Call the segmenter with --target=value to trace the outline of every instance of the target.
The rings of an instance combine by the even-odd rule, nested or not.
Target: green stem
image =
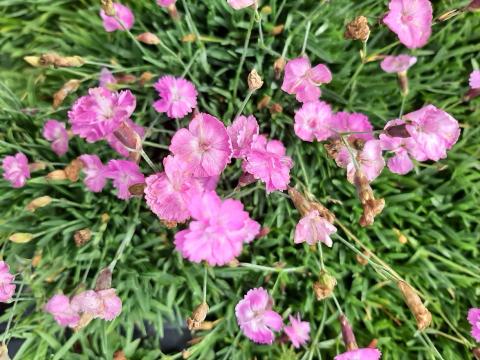
[[[331,296],[340,314],[343,315],[344,313],[334,293],[335,292],[332,292]]]
[[[234,103],[236,99],[238,90],[238,86],[240,77],[244,63],[245,62],[248,48],[255,19],[255,12],[253,12],[251,18],[246,37],[244,43],[242,54],[234,82],[234,86],[233,87],[234,89],[232,98]]]
[[[304,266],[292,268],[276,268],[265,266],[247,263],[240,263],[239,266],[251,269],[260,271],[275,272],[279,273],[284,272],[284,273],[299,272],[303,271],[305,268]]]
[[[208,269],[208,265],[209,264],[205,263],[204,267],[204,271],[203,288],[203,303],[206,303],[207,289],[207,283],[208,275],[207,271]]]
[[[402,98],[400,110],[399,115],[399,117],[397,118],[401,119],[403,115],[407,96],[406,95],[402,93]]]
[[[234,120],[239,117],[242,113],[244,109],[251,97],[255,91],[256,90],[249,90],[246,97],[245,98],[235,116],[233,120]]]
[[[301,56],[303,56],[305,55],[308,39],[311,26],[311,21],[308,21],[306,27],[306,29],[303,44],[301,54]]]
[[[8,334],[9,331],[13,320],[13,315],[14,317],[16,307],[25,283],[26,282],[22,281],[18,292],[14,301],[13,307],[12,307],[11,311],[4,334],[3,338],[2,343],[5,344]]]

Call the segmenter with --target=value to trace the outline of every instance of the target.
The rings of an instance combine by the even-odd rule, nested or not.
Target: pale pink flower
[[[93,290],[86,290],[76,295],[72,298],[70,303],[73,311],[79,314],[87,313],[91,315],[95,318],[99,317],[102,313],[103,308],[103,304],[102,299],[98,293]]]
[[[259,135],[254,140],[252,144],[251,149],[246,158],[244,165],[244,170],[251,174],[257,179],[262,180],[266,185],[266,189],[268,193],[278,190],[285,190],[290,180],[290,170],[293,166],[293,162],[291,158],[286,155],[286,150],[284,146],[280,141],[274,140],[268,140],[264,135]]]
[[[57,294],[52,297],[43,308],[45,312],[50,313],[58,324],[63,327],[67,326],[73,328],[77,326],[80,320],[80,316],[78,312],[73,309],[70,302],[70,299],[66,296],[62,294]]]
[[[458,122],[450,115],[444,111],[432,105],[428,105],[418,110],[407,114],[403,117],[407,122],[406,129],[424,156],[412,154],[417,160],[422,161],[427,159],[437,161],[447,156],[446,151],[452,148],[459,138],[460,130]]]
[[[332,116],[330,123],[331,129],[336,133],[342,133],[353,132],[355,133],[345,137],[351,142],[356,139],[360,139],[366,141],[373,139],[373,127],[370,122],[368,118],[365,114],[359,113],[338,112]]]
[[[474,70],[470,75],[469,80],[469,84],[472,89],[480,89],[480,70]]]
[[[227,1],[230,6],[236,10],[242,9],[253,5],[256,5],[257,1],[258,0],[229,0]]]
[[[290,325],[284,327],[284,331],[287,335],[295,348],[298,348],[306,343],[310,338],[309,334],[310,332],[310,325],[308,322],[302,321],[298,313],[296,317],[289,315]]]
[[[480,309],[478,308],[473,308],[469,309],[467,318],[472,327],[471,334],[474,339],[478,342],[480,342]]]
[[[380,359],[382,354],[381,353],[378,349],[372,348],[362,348],[353,350],[337,355],[334,359],[335,360],[378,360]]]
[[[118,30],[131,29],[133,26],[135,20],[133,12],[126,6],[119,3],[112,3],[115,10],[115,16],[119,19],[121,23],[120,23],[113,17],[106,15],[102,8],[101,12],[100,10],[100,15],[103,21],[104,29],[108,32],[112,32]]]
[[[188,164],[194,177],[203,177],[219,175],[225,168],[230,161],[232,153],[232,145],[226,129],[223,123],[213,116],[203,113],[198,113],[190,123],[188,129],[184,128],[177,131],[171,140],[170,151],[182,161]]]
[[[248,291],[242,300],[235,306],[235,312],[238,324],[244,334],[251,340],[260,344],[272,344],[275,338],[274,331],[278,332],[282,329],[283,325],[282,317],[276,312],[272,310],[273,301],[266,290],[262,288],[255,288]]]
[[[175,236],[175,246],[182,256],[193,262],[205,261],[212,266],[219,266],[224,265],[233,260],[240,255],[244,243],[251,242],[260,231],[260,225],[249,217],[249,213],[243,210],[243,204],[237,200],[229,199],[222,201],[215,192],[211,191],[194,196],[188,205],[190,213],[193,219],[190,224],[188,229],[178,232]]]
[[[82,162],[84,166],[82,170],[86,176],[85,175],[84,183],[90,191],[94,192],[98,192],[102,191],[106,184],[107,176],[107,167],[103,165],[99,157],[95,155],[84,154],[79,157]]]
[[[289,94],[295,94],[298,101],[303,102],[316,101],[321,95],[321,91],[319,87],[322,84],[331,82],[332,78],[332,75],[329,69],[326,65],[320,64],[312,68],[308,57],[300,57],[295,59],[288,61],[285,67],[285,74],[283,83],[281,89]]]
[[[409,137],[406,138],[390,136],[385,133],[379,136],[380,143],[382,150],[386,150],[390,151],[395,155],[388,159],[387,164],[390,171],[397,174],[403,175],[409,172],[413,169],[414,165],[409,155],[409,151],[415,147],[414,141]],[[405,121],[398,119],[389,121],[385,126],[385,130],[393,126],[405,125]]]
[[[27,156],[20,152],[13,156],[6,156],[3,160],[2,164],[3,172],[3,176],[5,180],[9,181],[14,188],[19,188],[25,186],[26,180],[30,178],[30,173]]]
[[[72,127],[72,132],[90,142],[98,141],[117,130],[122,123],[128,119],[135,109],[136,103],[135,97],[129,90],[118,92],[112,92],[105,88],[99,87],[89,89],[88,95],[79,98],[68,113],[69,120]]]
[[[253,140],[259,133],[259,126],[255,117],[251,115],[247,117],[242,115],[242,116],[237,117],[231,125],[227,127],[227,132],[231,140],[232,145],[233,149],[233,158],[244,158],[250,151]]]
[[[130,153],[129,149],[119,140],[115,134],[111,133],[104,138],[114,150],[119,154],[124,157],[128,157]],[[126,125],[141,138],[143,138],[145,134],[145,130],[142,126],[137,124],[130,119],[127,119],[125,122]]]
[[[117,80],[109,69],[105,67],[103,67],[100,72],[99,79],[99,87],[103,87],[108,89],[110,85],[115,84],[118,82]]]
[[[388,56],[382,61],[380,65],[383,71],[390,73],[398,73],[405,72],[412,66],[417,62],[417,58],[413,56],[403,54],[396,56]]]
[[[295,122],[294,126],[295,134],[302,140],[311,142],[315,139],[322,141],[326,140],[334,134],[331,129],[332,113],[330,105],[322,101],[315,100],[315,101],[304,103],[301,108],[295,112]]]
[[[162,7],[169,7],[171,5],[175,4],[177,0],[157,0],[157,4]]]
[[[183,78],[166,75],[159,79],[154,85],[154,87],[157,91],[160,97],[160,99],[154,102],[153,106],[157,112],[166,113],[169,118],[182,118],[191,112],[197,106],[197,92],[195,86],[189,81]]]
[[[399,37],[400,42],[409,48],[420,48],[426,44],[431,34],[431,29],[433,18],[433,10],[430,0],[390,0],[389,7],[389,11],[382,21]]]
[[[141,172],[139,166],[135,162],[127,160],[110,160],[107,165],[107,177],[113,180],[113,185],[117,190],[117,197],[123,200],[129,199],[132,196],[129,191],[129,187],[133,185],[146,182],[144,176]]]
[[[331,247],[332,245],[332,240],[329,235],[337,231],[336,227],[329,222],[324,218],[320,216],[317,210],[311,211],[300,220],[296,226],[294,240],[295,244],[306,242],[310,245],[313,245],[319,242],[323,242],[326,246]]]
[[[12,297],[15,291],[16,285],[12,283],[14,279],[14,275],[11,274],[8,264],[4,261],[0,261],[0,302],[8,302]]]
[[[52,142],[51,145],[52,150],[59,156],[63,155],[68,151],[69,139],[66,129],[65,124],[53,119],[49,119],[44,124],[43,131],[43,135],[45,139]]]
[[[101,305],[98,317],[105,320],[110,321],[114,319],[121,313],[122,307],[122,303],[121,299],[117,296],[114,287],[109,289],[97,291],[97,295],[98,295],[101,301]]]

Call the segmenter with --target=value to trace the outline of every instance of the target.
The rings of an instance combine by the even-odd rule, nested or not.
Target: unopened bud
[[[28,233],[19,232],[11,235],[10,234],[9,240],[15,243],[19,243],[19,244],[23,243],[27,243],[31,241],[34,237],[34,234]]]
[[[270,233],[271,229],[268,227],[265,226],[261,228],[259,233],[257,234],[256,238],[259,239],[265,237]]]
[[[145,32],[137,36],[137,40],[143,43],[150,45],[156,45],[160,43],[160,39],[154,34],[149,32]]]
[[[174,3],[168,6],[168,11],[171,18],[175,21],[179,20],[180,18],[180,16],[177,9],[175,4]]]
[[[480,360],[480,348],[475,348],[472,350],[472,354],[473,354],[475,359],[478,360]]]
[[[42,252],[43,251],[40,250],[36,251],[32,259],[31,263],[32,267],[37,268],[40,263],[42,259]],[[1,356],[0,359],[1,360]]]
[[[374,339],[371,340],[367,347],[368,348],[377,348],[378,340],[374,338]]]
[[[342,337],[347,350],[347,351],[351,351],[357,349],[359,349],[358,348],[353,330],[348,320],[345,315],[341,314],[339,317],[339,320],[341,325]]]
[[[269,109],[271,114],[273,115],[278,114],[283,112],[283,108],[281,104],[277,103],[273,103],[270,107]]]
[[[263,86],[263,81],[261,77],[255,69],[253,69],[249,74],[247,79],[248,85],[250,91],[255,91],[259,89]]]
[[[25,56],[23,59],[29,64],[34,67],[38,67],[41,66],[40,61],[40,57],[38,56]]]
[[[139,78],[139,82],[141,86],[145,86],[144,85],[152,80],[154,76],[152,72],[146,71],[148,72],[143,72]]]
[[[265,95],[257,104],[257,109],[260,110],[261,110],[268,107],[269,103],[271,99],[271,97],[267,95]]]
[[[97,291],[106,290],[111,288],[112,280],[112,274],[111,270],[107,267],[100,271],[100,272],[97,278],[95,286],[95,291]]]
[[[85,228],[77,231],[74,233],[74,241],[77,247],[80,247],[86,244],[91,239],[92,235],[91,231],[89,228]]]
[[[356,259],[359,264],[364,266],[368,264],[368,259],[370,256],[369,252],[367,251],[365,251],[361,254],[363,255],[359,254],[356,255]]]
[[[189,350],[185,349],[183,349],[181,355],[182,353],[182,359],[187,359],[191,356],[191,352]]]
[[[137,77],[135,75],[129,74],[123,74],[115,77],[115,78],[119,84],[132,84],[136,82],[137,81]]]
[[[74,182],[78,181],[80,172],[84,165],[82,161],[79,159],[74,159],[65,168],[64,171],[68,180],[72,182]]]
[[[237,187],[239,188],[247,186],[252,183],[256,182],[257,180],[252,174],[245,172],[240,176],[239,181]]]
[[[109,222],[110,218],[110,217],[108,213],[103,213],[101,216],[101,220],[102,224],[105,224]]]
[[[30,173],[31,172],[34,172],[44,170],[46,167],[46,163],[42,161],[37,161],[29,164],[28,164]]]
[[[419,331],[423,331],[430,325],[432,320],[432,316],[430,312],[424,305],[416,291],[408,284],[403,281],[398,281],[397,286],[401,292],[408,307],[415,317],[417,323],[417,327]]]
[[[274,26],[271,31],[271,34],[274,36],[276,36],[282,33],[284,29],[284,25],[282,24],[280,25]]]
[[[129,160],[136,162],[139,161],[142,148],[142,140],[136,131],[127,123],[123,122],[114,133],[115,137],[119,140],[121,144],[125,146],[129,152]]]
[[[39,63],[42,66],[66,67],[80,67],[85,64],[85,60],[79,56],[61,56],[55,53],[45,53],[40,56]]]
[[[476,11],[480,10],[480,0],[474,0],[467,6],[467,10],[472,11]]]
[[[230,261],[227,265],[232,268],[235,268],[239,266],[240,264],[239,260],[238,259],[234,259]]]
[[[408,95],[409,93],[409,85],[407,73],[406,71],[402,71],[402,72],[397,73],[399,86],[401,92],[404,97]]]
[[[55,110],[56,109],[61,105],[66,97],[71,93],[76,91],[81,83],[81,81],[79,80],[73,79],[68,81],[63,85],[61,89],[56,92],[53,96],[53,101],[52,106]]]
[[[45,177],[47,180],[56,181],[67,180],[67,176],[64,170],[54,170],[45,176]]]
[[[141,196],[144,194],[144,190],[146,186],[146,184],[144,183],[139,183],[137,184],[131,185],[128,189],[130,194],[134,196]]]
[[[172,229],[177,227],[178,223],[174,221],[161,220],[162,224],[166,226],[168,229]]]
[[[186,42],[188,43],[196,41],[196,35],[194,33],[190,33],[188,34],[183,36],[182,38],[182,42]]]
[[[202,322],[204,321],[209,310],[209,305],[205,302],[202,303],[196,307],[192,313],[191,317],[187,318],[187,326],[189,330],[194,330],[198,329]]]
[[[28,211],[33,212],[37,209],[48,205],[52,202],[52,198],[49,196],[43,196],[35,199],[26,205],[25,209]]]
[[[436,21],[441,22],[447,21],[448,20],[462,13],[462,10],[458,9],[452,9],[442,14],[438,17],[437,17]]]
[[[373,224],[376,216],[381,213],[385,205],[384,199],[375,199],[374,195],[367,178],[361,170],[357,169],[354,176],[354,183],[356,187],[358,195],[362,205],[363,209],[363,213],[360,219],[359,224],[363,227],[369,226]]]
[[[283,57],[281,57],[276,59],[273,66],[274,70],[275,77],[277,80],[280,79],[281,76],[284,70],[286,63],[286,59]]]
[[[113,1],[111,0],[101,0],[101,7],[107,16],[112,16],[112,17],[116,15],[115,9],[113,5]]]
[[[364,16],[359,16],[346,25],[346,30],[343,36],[347,39],[358,40],[365,42],[368,40],[370,33],[370,29],[368,25],[368,19]]]
[[[314,292],[318,301],[325,299],[331,296],[337,283],[335,278],[324,270],[323,269],[319,276],[319,280],[314,283],[313,286]]]
[[[261,14],[264,15],[270,15],[272,13],[272,9],[271,7],[267,5],[268,6],[263,6],[260,11]]]
[[[128,360],[124,352],[125,351],[119,350],[115,352],[113,356],[113,360]]]
[[[395,228],[393,228],[393,230],[397,236],[398,240],[400,244],[406,244],[408,241],[407,237],[399,230]]]

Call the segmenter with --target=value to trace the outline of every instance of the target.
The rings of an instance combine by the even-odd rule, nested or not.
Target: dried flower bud
[[[239,260],[238,259],[234,259],[230,261],[227,265],[232,268],[235,268],[239,266],[240,264]]]
[[[364,16],[359,16],[346,25],[346,30],[343,36],[347,39],[358,40],[365,42],[368,40],[370,33],[370,29],[368,25],[368,19]]]
[[[45,176],[46,180],[51,180],[56,181],[67,180],[67,176],[64,170],[54,170]]]
[[[83,167],[84,166],[82,161],[78,158],[73,160],[65,167],[64,171],[68,180],[72,182],[74,182],[78,181],[80,172]]]
[[[402,72],[397,73],[398,81],[400,89],[401,92],[403,96],[407,96],[409,93],[409,85],[407,73],[406,71],[402,71]]]
[[[39,63],[42,66],[49,66],[51,65],[55,67],[80,67],[85,64],[85,60],[79,56],[61,56],[55,53],[45,53],[40,56]]]
[[[269,109],[271,114],[273,115],[278,114],[283,112],[283,108],[281,104],[277,103],[273,103],[270,107]]]
[[[124,352],[125,351],[119,350],[115,352],[113,356],[113,360],[128,360]]]
[[[8,353],[8,349],[7,347],[3,342],[0,346],[0,360],[10,360],[9,354]]]
[[[32,200],[31,202],[26,205],[25,210],[32,212],[39,208],[44,207],[48,205],[52,202],[52,198],[49,196],[42,196]]]
[[[275,77],[277,80],[280,79],[286,65],[286,59],[283,57],[281,57],[276,59],[273,66],[274,70]]]
[[[34,67],[38,67],[41,66],[40,61],[40,57],[38,56],[25,56],[23,59],[29,64]]]
[[[115,78],[119,84],[132,84],[136,82],[137,81],[137,77],[135,75],[129,74],[123,74],[115,77]]]
[[[103,213],[101,216],[101,220],[102,224],[105,224],[109,222],[110,218],[110,217],[108,213]]]
[[[329,297],[330,297],[337,283],[335,278],[324,270],[320,274],[319,279],[313,285],[314,292],[318,301],[320,301]]]
[[[255,69],[253,69],[249,74],[247,79],[248,85],[250,91],[255,91],[259,89],[263,86],[263,81],[261,77]]]
[[[197,330],[205,319],[208,312],[209,308],[208,304],[205,302],[203,302],[194,309],[192,313],[191,317],[187,318],[187,326],[189,330]]]
[[[141,86],[145,86],[144,85],[152,80],[154,76],[152,72],[146,71],[148,72],[143,72],[139,78],[139,82]]]
[[[146,184],[144,183],[139,183],[137,184],[131,185],[128,189],[131,195],[136,196],[141,196],[144,194],[144,190],[146,186]]]
[[[261,100],[257,103],[257,109],[260,110],[261,110],[268,107],[269,103],[271,99],[271,97],[267,95],[264,95]]]
[[[196,41],[196,35],[194,33],[190,33],[188,34],[184,36],[183,36],[181,41],[183,42],[187,42],[188,43]]]
[[[80,247],[86,244],[91,239],[92,235],[91,231],[89,228],[85,228],[77,231],[74,233],[74,241],[77,247]]]
[[[406,124],[402,124],[400,125],[396,125],[390,126],[385,129],[384,128],[384,133],[389,136],[394,137],[407,138],[411,136],[408,132],[406,128]]]
[[[373,338],[367,346],[367,348],[377,348],[378,340],[374,338],[374,340]]]
[[[339,320],[341,325],[342,337],[347,350],[347,351],[351,351],[357,349],[359,349],[358,348],[353,330],[348,320],[345,315],[341,314],[339,317]]]
[[[393,228],[393,230],[397,236],[399,243],[404,244],[406,244],[408,241],[407,237],[399,230],[395,228]]]
[[[9,240],[15,243],[21,244],[30,242],[34,237],[34,234],[28,233],[19,232],[12,234],[9,238]]]
[[[143,43],[150,45],[156,45],[160,43],[160,39],[154,34],[149,32],[145,32],[137,36],[137,40]]]
[[[480,348],[474,348],[472,351],[472,353],[474,356],[476,360],[480,360]]]
[[[271,229],[268,227],[265,226],[261,228],[259,233],[257,234],[256,239],[259,239],[265,237],[270,233]]]
[[[381,213],[384,207],[385,203],[384,199],[375,199],[374,195],[367,178],[361,170],[357,169],[354,176],[354,183],[356,187],[358,195],[362,205],[363,209],[363,213],[361,218],[359,222],[362,227],[365,227],[373,224],[376,216]]]
[[[108,267],[101,270],[97,278],[95,286],[95,291],[99,291],[109,289],[112,287],[112,273],[111,271]]]
[[[56,92],[53,96],[53,101],[52,106],[55,110],[56,109],[61,105],[66,97],[71,93],[76,91],[81,83],[81,81],[79,80],[73,79],[68,81],[63,85],[61,89]]]
[[[410,285],[403,281],[398,281],[397,286],[402,293],[404,299],[410,310],[416,318],[417,326],[419,331],[423,331],[425,329],[430,325],[432,320],[432,316],[428,309],[424,305],[420,298],[414,289]]]
[[[168,229],[172,229],[177,227],[178,223],[174,221],[161,220],[162,224],[166,226]]]
[[[335,215],[324,206],[320,203],[316,201],[311,201],[310,204],[310,211],[314,210],[318,211],[319,215],[324,218],[329,222],[332,224],[335,222]]]
[[[363,256],[359,254],[356,255],[356,259],[359,264],[364,266],[368,264],[368,259],[370,256],[369,252],[368,251],[364,251],[363,254]]]
[[[107,16],[112,16],[112,17],[116,15],[115,9],[113,5],[113,1],[111,0],[101,0],[101,7]]]
[[[276,36],[282,33],[284,29],[284,25],[282,24],[280,25],[274,26],[271,31],[271,34],[274,36]]]
[[[294,205],[299,212],[302,217],[303,217],[308,214],[311,210],[310,205],[311,202],[301,193],[299,191],[292,187],[288,187],[288,193]]]
[[[114,133],[115,137],[129,150],[129,155],[128,159],[132,161],[138,162],[139,161],[142,148],[142,140],[136,131],[134,131],[125,121],[120,126]]]
[[[32,172],[40,171],[45,169],[46,167],[46,163],[42,161],[37,161],[32,163],[31,163],[27,166],[29,166],[29,171]]]
[[[84,312],[80,317],[80,319],[77,325],[74,329],[75,332],[77,332],[84,328],[93,320],[95,315],[91,313],[87,312]]]
[[[268,6],[263,6],[260,11],[261,14],[264,15],[270,15],[272,13],[272,9],[271,7],[267,5]],[[258,4],[257,5],[258,7]]]
[[[257,181],[253,175],[249,173],[245,172],[240,176],[239,181],[237,187],[238,188],[244,187]]]
[[[37,250],[39,251],[36,251],[32,259],[31,263],[32,267],[37,268],[40,263],[42,259],[42,250]],[[0,359],[1,360],[1,356]]]

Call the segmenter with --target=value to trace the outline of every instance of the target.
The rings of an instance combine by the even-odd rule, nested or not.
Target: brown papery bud
[[[119,350],[115,352],[113,356],[113,360],[128,360],[124,352],[125,351]]]
[[[417,327],[419,331],[423,331],[430,325],[432,320],[432,316],[428,309],[424,305],[417,293],[410,285],[403,281],[398,281],[397,286],[401,292],[408,307],[415,317],[417,323]]]
[[[57,91],[53,96],[53,101],[52,106],[55,110],[56,109],[61,105],[66,97],[71,93],[75,92],[78,88],[81,83],[81,81],[80,80],[72,79],[65,83],[60,90]]]
[[[107,267],[100,271],[100,272],[97,278],[95,286],[95,291],[97,291],[106,290],[111,288],[112,280],[112,274],[111,270]]]
[[[270,107],[269,109],[271,114],[273,115],[278,114],[283,112],[283,108],[281,104],[277,103],[273,103]]]
[[[294,205],[299,212],[302,217],[306,216],[311,210],[310,209],[310,203],[311,203],[304,195],[294,188],[292,187],[288,187],[288,193]]]
[[[346,29],[344,36],[346,39],[359,40],[364,42],[368,40],[370,33],[370,29],[368,25],[368,19],[364,16],[359,16],[347,24]]]
[[[124,121],[114,133],[115,137],[129,150],[129,160],[137,162],[139,161],[141,155],[142,145],[142,140],[136,131]]]
[[[359,254],[356,255],[356,259],[359,264],[364,266],[368,264],[368,260],[369,256],[370,256],[368,251],[365,251],[361,254],[363,254],[363,256]]]
[[[37,209],[48,205],[52,202],[52,198],[49,196],[44,196],[36,198],[26,205],[25,209],[28,211],[33,212]]]
[[[280,25],[278,25],[272,28],[271,33],[274,36],[276,36],[282,33],[284,29],[284,25],[282,24]]]
[[[191,34],[188,34],[182,37],[182,42],[187,42],[187,43],[196,41],[196,35],[193,33],[189,33]]]
[[[67,178],[69,181],[74,182],[78,181],[80,172],[84,165],[82,161],[78,158],[71,161],[64,170]]]
[[[92,235],[91,231],[89,228],[85,228],[77,231],[74,233],[74,241],[77,247],[80,247],[86,244],[91,239]]]
[[[113,5],[113,1],[111,0],[101,0],[101,7],[107,16],[112,16],[112,17],[116,15],[115,9]]]
[[[31,263],[32,267],[37,268],[40,263],[42,259],[42,251],[40,250],[38,251],[36,251],[32,259]],[[1,356],[0,359],[1,360]]]
[[[29,164],[28,164],[30,173],[31,172],[34,172],[44,170],[46,167],[46,163],[42,161],[37,161]]]
[[[143,86],[148,82],[150,82],[153,78],[154,76],[152,72],[146,71],[148,72],[143,72],[139,78],[139,82],[141,86]]]
[[[480,360],[480,348],[475,348],[472,350],[472,354],[473,354],[475,359],[478,360]]]
[[[194,309],[192,313],[191,317],[187,318],[187,326],[189,330],[197,330],[203,322],[204,321],[209,310],[209,305],[205,302],[203,302]]]
[[[55,67],[80,67],[85,64],[85,60],[79,56],[61,56],[55,53],[48,53],[40,55],[39,64],[42,66],[48,66],[52,65]]]
[[[403,96],[407,96],[409,92],[409,85],[407,73],[406,71],[402,71],[402,72],[397,73],[400,90]]]
[[[281,57],[276,59],[273,66],[274,70],[275,77],[277,80],[280,79],[281,76],[284,70],[286,63],[286,59],[283,57]]]
[[[162,224],[166,226],[168,229],[172,229],[177,227],[178,223],[174,221],[161,220]]]
[[[367,178],[361,170],[357,169],[354,176],[354,183],[356,187],[358,195],[362,205],[363,209],[363,213],[361,218],[359,222],[362,227],[365,227],[373,224],[376,216],[381,213],[384,207],[385,203],[384,199],[375,199],[374,195]]]
[[[130,194],[134,196],[141,196],[144,194],[144,190],[146,186],[146,184],[144,183],[139,183],[137,184],[131,185],[128,189]]]
[[[335,220],[335,215],[324,206],[320,203],[316,201],[311,201],[310,204],[310,209],[318,211],[320,216],[324,218],[329,222],[333,224]]]
[[[335,278],[324,270],[322,270],[319,277],[319,280],[314,283],[313,286],[314,292],[318,301],[325,299],[331,296],[337,283]]]
[[[259,89],[263,86],[263,81],[261,77],[255,69],[253,69],[249,74],[247,79],[248,85],[250,91],[255,91]]]
[[[271,97],[267,95],[265,95],[257,104],[257,109],[260,110],[261,110],[268,107],[269,103],[270,103]]]
[[[56,181],[67,180],[67,176],[64,170],[54,170],[45,176],[46,179]]]
[[[160,39],[154,34],[149,32],[145,32],[137,36],[137,40],[143,43],[150,45],[156,45],[160,43]]]

